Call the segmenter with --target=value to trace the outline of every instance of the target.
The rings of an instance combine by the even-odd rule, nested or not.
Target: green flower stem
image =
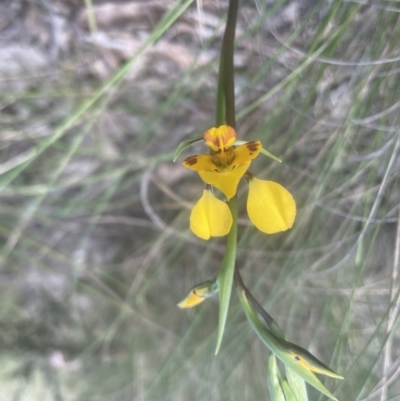
[[[218,85],[217,91],[216,112],[216,127],[218,127],[225,124],[225,102],[224,79],[224,64],[223,49],[221,52],[219,64]]]
[[[222,53],[223,51],[223,62],[222,64],[224,73],[223,76],[225,92],[226,120],[227,125],[235,128],[236,124],[235,113],[235,104],[234,81],[234,66],[233,62],[236,25],[238,8],[238,0],[230,0],[226,27],[223,42]]]
[[[216,112],[216,125],[217,127],[225,123],[235,129],[235,105],[234,82],[234,71],[233,60],[235,33],[238,8],[238,0],[230,0],[229,4],[228,15],[220,57]],[[219,318],[216,351],[216,355],[218,353],[222,340],[227,318],[235,268],[237,240],[237,199],[236,196],[228,201],[228,205],[232,215],[232,224],[227,241],[227,246],[220,270],[218,274],[219,302]]]
[[[217,341],[215,354],[217,354],[221,344],[228,313],[229,304],[232,288],[235,268],[237,241],[237,217],[238,213],[237,206],[237,199],[236,196],[228,201],[228,205],[232,215],[232,225],[228,235],[226,251],[218,275],[218,279],[217,279],[219,291],[219,317]]]
[[[220,57],[217,94],[216,115],[216,127],[226,123],[228,125],[235,128],[235,104],[234,81],[234,68],[233,61],[235,36],[238,7],[238,0],[230,0],[229,4],[228,15]]]

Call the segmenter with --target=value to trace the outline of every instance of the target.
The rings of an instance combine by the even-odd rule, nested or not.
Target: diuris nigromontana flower
[[[229,208],[226,203],[215,197],[211,190],[210,186],[217,188],[224,194],[227,200],[235,196],[240,179],[245,175],[249,184],[249,192],[247,204],[247,209],[251,222],[260,230],[268,234],[284,231],[292,227],[296,212],[295,202],[290,192],[278,183],[271,181],[260,180],[247,171],[253,159],[259,155],[262,146],[260,141],[251,141],[238,146],[234,146],[236,139],[236,132],[232,127],[225,125],[212,128],[205,132],[203,137],[206,144],[210,149],[209,154],[202,154],[190,156],[184,160],[183,165],[189,169],[197,171],[201,179],[207,184],[202,196],[191,212],[190,223],[191,230],[199,237],[207,240],[211,237],[228,235],[232,222]]]

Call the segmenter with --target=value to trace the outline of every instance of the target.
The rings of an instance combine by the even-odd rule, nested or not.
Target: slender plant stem
[[[235,129],[235,108],[234,77],[233,56],[238,4],[238,0],[230,0],[229,4],[228,17],[224,35],[220,58],[220,65],[217,98],[216,117],[217,126],[225,123]],[[219,315],[218,332],[216,350],[217,355],[221,343],[226,323],[235,270],[237,239],[237,197],[235,196],[227,202],[233,219],[231,228],[228,235],[226,250],[218,276],[219,298],[220,303],[219,308]],[[225,122],[224,119],[224,108],[225,110]]]
[[[220,56],[218,82],[216,112],[216,125],[217,127],[225,123],[235,129],[236,124],[235,111],[234,73],[234,66],[233,62],[235,34],[239,0],[231,0],[229,4],[228,16]]]
[[[227,22],[221,51],[220,68],[220,80],[224,90],[225,115],[227,125],[235,128],[236,123],[235,116],[235,103],[234,80],[234,68],[233,61],[235,34],[239,0],[230,0],[229,5]],[[237,200],[235,195],[228,203],[233,219],[232,227],[228,236],[227,249],[226,253],[233,251],[236,258],[237,226]],[[232,262],[235,263],[235,258]]]
[[[234,64],[233,62],[235,34],[239,0],[230,0],[226,27],[223,42],[222,52],[223,54],[223,60],[222,64],[223,68],[223,75],[225,94],[226,120],[226,124],[234,128],[236,126],[235,109],[234,74]]]
[[[225,84],[224,77],[224,63],[223,50],[221,50],[219,65],[218,84],[217,92],[216,111],[216,128],[224,124],[225,124],[225,99],[224,82]]]
[[[221,51],[220,72],[221,81],[223,82],[226,124],[234,128],[236,124],[235,113],[234,71],[233,61],[235,34],[239,0],[230,0],[229,5],[227,22]],[[228,237],[226,254],[234,251],[233,264],[235,264],[236,254],[237,232],[237,199],[235,195],[228,203],[233,219],[232,227],[229,233]]]

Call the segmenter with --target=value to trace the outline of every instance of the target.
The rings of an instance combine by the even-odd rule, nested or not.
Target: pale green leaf
[[[308,398],[306,386],[304,379],[301,377],[289,367],[285,364],[286,375],[288,382],[288,384],[291,390],[294,395],[296,401],[308,401]]]
[[[270,158],[280,163],[283,161],[278,157],[274,155],[268,151],[264,148],[262,147],[260,151],[261,153]]]
[[[285,340],[285,336],[283,332],[275,321],[272,317],[261,305],[254,297],[248,289],[244,283],[240,274],[237,270],[235,276],[236,283],[239,287],[245,291],[245,295],[247,299],[252,305],[253,307],[259,314],[264,320],[269,329],[276,337],[281,338]]]
[[[266,329],[265,325],[264,325],[250,305],[243,290],[239,288],[239,297],[245,312],[252,326],[260,338],[264,343],[283,363],[289,367],[315,388],[333,400],[337,400],[312,372],[298,361],[292,351],[295,348],[300,348],[293,344],[275,336],[273,333]]]
[[[174,154],[173,161],[174,162],[176,161],[180,154],[183,150],[196,142],[197,142],[203,139],[203,136],[200,136],[195,138],[182,141],[178,146]]]
[[[286,401],[297,401],[296,399],[295,392],[290,386],[287,380],[283,380],[281,384],[282,389],[284,393]]]
[[[272,401],[286,401],[285,396],[283,390],[281,386],[281,381],[279,369],[278,369],[275,355],[272,352],[269,357],[268,364],[268,371],[267,375],[268,381],[268,386]]]
[[[338,379],[343,379],[343,376],[338,374],[326,365],[324,364],[308,351],[301,347],[295,344],[286,341],[286,347],[292,358],[296,360],[300,364],[304,366],[313,372],[331,377]]]
[[[228,312],[231,293],[233,281],[233,276],[235,265],[235,260],[229,257],[225,258],[222,266],[218,275],[219,301],[219,318],[218,327],[217,342],[215,354],[217,354],[219,350],[221,344],[225,326]]]
[[[219,292],[219,317],[216,349],[215,354],[217,354],[219,350],[224,332],[229,306],[232,288],[236,257],[237,233],[237,201],[236,196],[229,200],[228,205],[232,214],[233,222],[228,237],[227,246],[220,270],[218,274],[217,280]]]

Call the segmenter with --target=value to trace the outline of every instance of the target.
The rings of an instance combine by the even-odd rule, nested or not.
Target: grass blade
[[[227,247],[220,271],[219,271],[217,280],[219,291],[219,318],[218,327],[217,342],[215,354],[217,354],[221,344],[226,322],[232,288],[236,257],[237,235],[237,200],[234,196],[228,203],[229,207],[231,211],[233,220],[231,229],[228,235]]]

